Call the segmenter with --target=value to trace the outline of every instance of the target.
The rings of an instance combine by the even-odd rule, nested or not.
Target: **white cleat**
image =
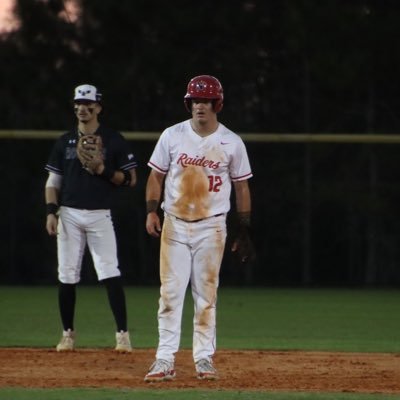
[[[75,342],[75,332],[69,329],[70,330],[64,331],[59,343],[57,344],[56,349],[59,352],[63,352],[72,351],[74,350]]]
[[[122,353],[128,353],[132,352],[132,348],[130,340],[129,332],[128,332],[121,331],[116,333],[116,345],[115,350]]]
[[[144,379],[144,381],[149,382],[155,382],[168,381],[174,379],[176,375],[174,368],[174,364],[175,363],[160,359],[157,359],[151,366],[147,374]]]
[[[217,370],[213,367],[212,362],[211,360],[206,359],[202,359],[195,363],[195,365],[197,374],[197,378],[201,380],[215,380],[218,378],[217,374]]]

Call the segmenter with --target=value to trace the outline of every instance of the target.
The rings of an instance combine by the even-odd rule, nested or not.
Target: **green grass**
[[[400,291],[394,290],[273,289],[249,288],[244,289],[220,288],[217,313],[218,327],[218,347],[230,349],[311,350],[373,352],[400,352]],[[57,304],[57,292],[55,287],[0,287],[0,347],[53,347],[58,340],[61,330]],[[60,400],[73,399],[119,400],[124,399],[186,399],[190,400],[207,399],[228,400],[232,399],[309,400],[341,400],[400,399],[400,396],[352,394],[291,393],[165,390],[137,390],[53,389],[0,389],[0,399]],[[78,288],[76,319],[76,328],[79,332],[79,347],[112,347],[114,343],[114,323],[107,301],[105,290],[99,286]],[[155,348],[157,344],[157,314],[159,288],[127,287],[126,291],[130,327],[135,348]],[[189,292],[184,309],[182,340],[182,348],[190,348],[192,337],[192,301]]]
[[[246,289],[220,288],[217,312],[218,328],[218,347],[235,349],[310,350],[377,352],[400,352],[400,290],[334,290],[312,289]],[[57,305],[56,287],[0,287],[0,317],[3,322],[0,332],[0,346],[37,347],[53,347],[59,338],[61,328]],[[114,343],[114,324],[103,287],[78,287],[76,318],[76,328],[79,332],[79,345],[83,347],[112,347]],[[133,335],[135,348],[155,348],[157,344],[157,326],[158,288],[127,287],[126,291],[130,329]],[[192,339],[192,299],[188,292],[184,312],[182,334],[182,348],[190,348]]]
[[[324,350],[333,351],[387,352],[400,352],[400,291],[392,290],[340,290],[306,289],[245,289],[241,290],[225,289],[220,293],[218,318],[219,330],[219,345],[227,348]]]

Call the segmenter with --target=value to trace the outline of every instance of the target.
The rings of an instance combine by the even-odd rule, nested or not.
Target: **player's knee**
[[[121,277],[121,273],[117,266],[116,268],[113,268],[108,271],[101,270],[97,271],[98,280],[102,282],[106,282],[105,281],[113,278],[117,278]]]
[[[68,284],[75,284],[79,283],[80,279],[80,275],[75,271],[70,269],[66,269],[60,268],[58,274],[58,279],[61,283]]]
[[[80,279],[80,278],[73,277],[65,275],[59,275],[58,280],[63,284],[75,284],[79,283]]]

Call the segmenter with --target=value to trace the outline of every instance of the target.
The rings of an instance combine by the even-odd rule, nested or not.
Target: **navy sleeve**
[[[116,152],[115,157],[116,167],[121,170],[129,170],[137,167],[137,162],[134,155],[131,150],[129,143],[120,133],[118,133],[116,143]]]

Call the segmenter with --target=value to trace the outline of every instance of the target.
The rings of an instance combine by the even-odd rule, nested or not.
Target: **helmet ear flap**
[[[222,110],[223,106],[223,102],[222,99],[217,99],[213,101],[213,110],[216,112],[214,113],[218,113]]]
[[[192,100],[189,98],[184,98],[184,101],[185,107],[190,114],[192,111]]]

